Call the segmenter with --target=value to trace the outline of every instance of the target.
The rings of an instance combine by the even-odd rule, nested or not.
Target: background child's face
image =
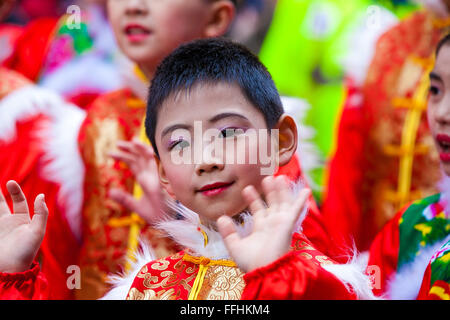
[[[262,143],[266,143],[265,147],[271,148],[270,135],[266,136],[268,140],[264,142],[260,139],[240,144],[252,130],[269,134],[263,114],[250,103],[246,99],[237,85],[221,83],[219,84],[202,84],[194,86],[189,93],[184,91],[174,96],[169,97],[164,103],[159,113],[155,135],[156,144],[160,155],[159,170],[162,183],[171,194],[184,205],[199,214],[203,221],[214,221],[223,214],[231,216],[236,215],[246,209],[246,204],[241,195],[242,190],[248,185],[253,185],[260,191],[260,184],[264,177],[261,173],[261,168],[269,166],[260,163],[259,158],[255,161],[250,160],[251,154],[257,155]],[[208,130],[219,139],[223,139],[224,146],[214,153],[207,149],[212,140],[202,135],[199,140],[194,136],[195,130],[200,125],[203,134]],[[199,156],[200,160],[189,163],[175,163],[174,159],[180,155],[191,155],[190,160],[195,160],[195,155]],[[228,160],[226,155],[246,155],[244,163],[238,162],[236,158]],[[241,129],[238,133],[233,129]]]
[[[161,60],[181,44],[204,36],[205,28],[209,21],[209,5],[203,0],[108,0],[108,15],[119,46],[126,56],[152,73]]]
[[[442,167],[446,175],[450,176],[450,45],[446,44],[441,48],[437,57],[434,69],[430,75],[430,79],[431,81],[427,113],[429,126],[437,147],[440,157]]]

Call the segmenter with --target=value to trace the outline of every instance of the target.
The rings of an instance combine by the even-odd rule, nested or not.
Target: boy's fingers
[[[133,143],[136,149],[139,153],[144,155],[148,158],[154,158],[155,154],[153,148],[150,146],[145,144],[140,141],[133,140]]]
[[[217,225],[220,233],[224,240],[225,244],[227,248],[230,252],[230,254],[233,254],[234,250],[238,244],[240,239],[240,237],[237,232],[236,227],[233,222],[231,218],[227,216],[221,216],[217,221]]]
[[[256,190],[253,186],[248,186],[243,189],[242,194],[247,203],[249,207],[250,212],[254,215],[261,211],[265,209],[265,205],[260,196]]]
[[[127,192],[120,189],[115,188],[108,191],[108,197],[117,202],[127,209],[136,213],[138,208],[137,201],[134,197],[134,196]]]
[[[277,196],[281,202],[287,203],[291,201],[291,191],[287,180],[284,175],[283,177],[282,175],[275,178],[275,187],[277,195]]]
[[[16,181],[12,180],[9,180],[6,185],[9,193],[10,193],[13,203],[13,210],[14,214],[29,214],[29,211],[26,199],[19,185]]]
[[[267,177],[262,180],[262,186],[264,193],[266,202],[269,207],[270,207],[279,201],[274,177],[270,176]]]
[[[294,217],[294,221],[297,221],[305,206],[311,193],[311,191],[310,190],[305,188],[301,191],[297,200],[295,201],[294,206],[293,208],[295,213],[293,219]]]
[[[6,214],[10,214],[10,211],[7,203],[5,199],[1,190],[0,188],[0,216]]]
[[[45,197],[42,193],[36,197],[34,204],[34,214],[31,221],[31,225],[38,231],[42,232],[43,235],[45,233],[46,225],[48,217],[49,212],[45,202]]]
[[[131,153],[119,151],[112,151],[107,154],[116,160],[125,162],[128,166],[136,161],[135,160],[134,156]]]
[[[137,157],[141,156],[141,155],[138,149],[134,143],[133,142],[125,141],[119,141],[116,146],[117,146],[117,151],[126,153],[135,156],[133,157]]]

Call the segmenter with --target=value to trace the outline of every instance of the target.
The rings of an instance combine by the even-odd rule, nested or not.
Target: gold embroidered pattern
[[[239,268],[217,265],[210,267],[207,272],[202,287],[198,296],[198,300],[239,300],[242,294],[245,284],[243,277],[244,273],[238,269]]]
[[[137,278],[142,280],[138,287],[134,286],[134,290],[130,290],[129,299],[150,299],[183,299],[183,292],[189,292],[191,288],[190,282],[192,282],[197,274],[198,268],[190,266],[191,265],[181,259],[183,255],[177,254],[176,255],[158,260],[148,264],[143,267],[137,276]]]

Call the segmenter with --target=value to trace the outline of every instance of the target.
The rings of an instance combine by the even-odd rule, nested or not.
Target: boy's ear
[[[224,35],[228,30],[235,16],[235,7],[233,3],[229,0],[220,0],[212,3],[210,9],[210,18],[204,30],[204,37],[208,38],[215,37],[219,37]]]
[[[291,159],[294,155],[297,149],[298,141],[298,136],[296,123],[292,117],[284,113],[280,118],[275,128],[279,130],[279,166],[283,166],[287,164]]]
[[[175,199],[175,196],[171,186],[168,180],[167,179],[164,168],[163,167],[160,160],[156,157],[155,158],[157,165],[159,177],[161,184],[171,198]]]

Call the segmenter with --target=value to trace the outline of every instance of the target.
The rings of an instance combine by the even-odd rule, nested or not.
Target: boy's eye
[[[226,128],[220,131],[220,137],[225,138],[231,137],[244,133],[244,131],[243,129],[233,128]]]
[[[169,147],[169,149],[170,151],[175,149],[180,150],[185,148],[189,146],[190,144],[185,140],[178,140],[173,142],[172,142]]]
[[[440,90],[437,86],[433,85],[431,85],[429,89],[429,94],[433,96],[439,95],[440,91]]]

